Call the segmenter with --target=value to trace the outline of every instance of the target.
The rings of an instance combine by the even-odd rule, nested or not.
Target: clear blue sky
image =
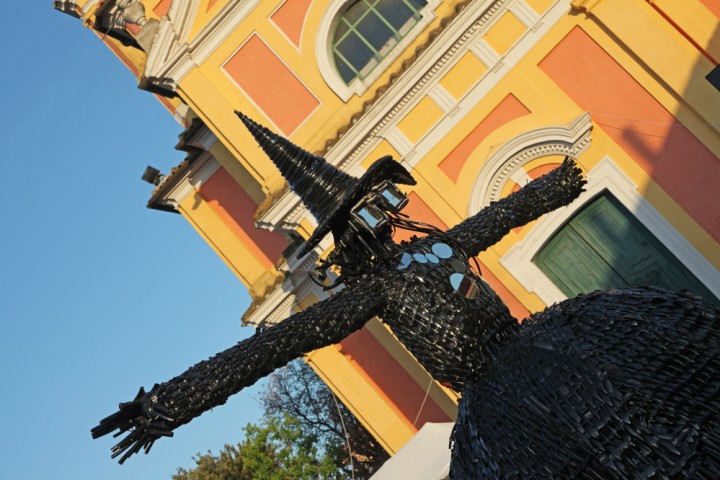
[[[0,37],[4,63],[0,75],[3,108],[0,123],[5,141],[0,150],[2,205],[0,248],[0,412],[0,479],[168,479],[178,466],[192,466],[192,455],[240,440],[242,426],[260,416],[255,387],[236,395],[231,401],[178,430],[174,438],[157,441],[150,455],[137,455],[121,467],[108,455],[114,439],[91,440],[90,429],[103,417],[115,411],[118,402],[132,400],[139,387],[164,381],[252,333],[252,329],[240,327],[240,317],[250,302],[246,290],[182,217],[144,208],[153,187],[139,179],[147,163],[166,172],[184,157],[173,148],[182,129],[149,93],[136,89],[136,79],[78,20],[53,10],[51,0],[35,0],[11,4]]]

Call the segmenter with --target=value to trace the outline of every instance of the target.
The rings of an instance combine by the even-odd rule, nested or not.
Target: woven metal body
[[[519,327],[505,305],[482,279],[471,270],[466,259],[456,250],[447,258],[439,258],[433,252],[432,246],[449,244],[423,242],[431,248],[424,248],[415,244],[404,245],[413,259],[407,267],[388,276],[384,294],[388,299],[379,317],[388,325],[399,340],[417,359],[435,379],[459,391],[482,367],[486,356],[494,344],[506,338]],[[481,293],[476,299],[471,300],[456,292],[451,283],[451,274],[460,273],[469,281],[474,281]],[[421,264],[422,259],[428,257],[432,258]]]
[[[571,161],[450,229],[396,245],[387,232],[375,238],[379,254],[358,260],[342,291],[235,346],[136,397],[92,430],[96,438],[117,429],[128,434],[113,450],[122,461],[196,417],[291,360],[313,350],[340,341],[377,314],[434,378],[463,392],[454,440],[452,478],[582,477],[595,478],[640,477],[654,473],[663,476],[690,466],[716,473],[717,388],[717,309],[698,299],[651,289],[595,294],[564,302],[519,325],[494,292],[470,269],[468,259],[491,246],[511,230],[571,202],[582,190],[583,180]]]

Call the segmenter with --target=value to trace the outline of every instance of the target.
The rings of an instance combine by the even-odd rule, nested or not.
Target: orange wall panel
[[[410,426],[418,430],[425,422],[447,422],[452,420],[435,402],[431,397],[425,398],[425,391],[392,356],[382,345],[367,329],[363,328],[340,342],[339,349],[350,361],[374,386],[404,418]]]
[[[272,14],[271,19],[278,27],[296,46],[300,46],[301,35],[307,12],[309,8],[311,0],[287,0]]]
[[[701,3],[707,8],[714,13],[716,17],[720,18],[720,0],[701,0]]]
[[[582,109],[590,112],[594,122],[626,152],[716,240],[720,240],[720,211],[714,201],[720,188],[720,163],[714,154],[653,97],[582,29],[576,26],[540,63],[540,68],[572,98]]]
[[[439,165],[439,167],[453,182],[457,182],[458,177],[466,161],[477,146],[491,133],[503,125],[522,116],[529,114],[530,112],[515,96],[509,94],[474,128],[466,138],[461,141]]]
[[[294,74],[262,40],[257,35],[253,35],[226,63],[223,68],[229,75],[250,98],[285,135],[289,136],[315,109],[320,103],[315,97],[300,81]]]
[[[153,11],[157,16],[158,18],[162,18],[168,11],[172,2],[172,0],[161,0],[154,6]]]
[[[203,183],[199,190],[199,194],[238,237],[244,243],[253,251],[256,252],[257,259],[270,268],[280,256],[287,245],[285,238],[281,235],[255,227],[253,216],[258,206],[252,199],[238,184],[226,170],[221,168],[211,175],[209,179]]]
[[[427,204],[414,192],[411,192],[407,195],[409,200],[407,206],[403,209],[402,213],[408,215],[411,219],[433,225],[444,230],[448,228]],[[412,235],[424,236],[424,234],[419,234],[416,232],[408,230],[397,229],[393,237],[395,242],[408,241]]]

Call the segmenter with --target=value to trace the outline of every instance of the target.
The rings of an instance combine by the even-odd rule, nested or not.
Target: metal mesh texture
[[[655,288],[644,287],[591,293],[557,304],[525,321],[516,337],[490,358],[482,378],[464,388],[453,438],[451,479],[495,478],[559,478],[622,479],[677,478],[720,479],[719,376],[720,310],[699,298]]]
[[[517,323],[505,305],[487,285],[468,268],[467,259],[463,262],[455,250],[454,256],[435,264],[414,262],[407,268],[397,272],[396,278],[386,287],[390,299],[381,316],[400,341],[435,379],[459,391],[484,363],[484,357],[493,345],[507,338],[517,327]],[[483,291],[475,300],[466,298],[456,292],[451,285],[450,276],[454,273],[461,273],[473,280]],[[419,249],[410,249],[413,254],[426,254],[431,250]]]
[[[492,290],[468,268],[468,255],[474,255],[496,242],[512,229],[575,200],[584,185],[577,168],[569,160],[559,168],[447,231],[396,245],[377,238],[389,254],[383,259],[367,259],[368,270],[350,276],[343,291],[199,364],[126,404],[92,430],[94,438],[117,430],[126,436],[112,450],[121,462],[140,449],[149,450],[155,440],[228,399],[233,394],[303,353],[338,342],[376,315],[380,316],[433,377],[464,391],[453,438],[452,477],[456,479],[507,478],[720,478],[718,430],[718,309],[695,297],[651,288],[626,289],[585,295],[560,303],[518,325]],[[450,279],[457,274],[478,288],[478,296],[461,295]],[[450,248],[451,254],[437,256],[434,247],[441,243]]]
[[[224,403],[230,396],[295,358],[315,349],[338,342],[378,314],[389,324],[399,338],[431,374],[459,389],[482,365],[482,359],[497,341],[506,337],[508,326],[516,325],[505,306],[486,285],[483,295],[472,301],[455,296],[447,275],[458,269],[442,263],[415,264],[402,273],[391,265],[403,253],[417,253],[432,249],[426,238],[399,245],[389,245],[394,251],[385,270],[375,268],[348,280],[347,288],[328,300],[321,302],[277,325],[256,333],[253,337],[191,368],[181,375],[154,387],[147,393],[141,389],[134,401],[121,404],[118,412],[104,419],[91,431],[94,439],[119,429],[119,434],[128,433],[113,449],[113,456],[121,456],[120,463],[143,448],[147,452],[159,437],[172,435],[172,431],[208,410]],[[562,198],[565,203],[571,202],[580,191],[563,193],[556,190],[566,189],[567,177],[579,177],[578,169],[564,168],[561,175],[551,173],[531,183],[502,202],[495,203],[477,214],[482,217],[499,218],[492,212],[502,205],[504,212],[528,208],[528,201],[550,206],[543,198]],[[445,234],[440,240],[452,243],[455,247],[454,259],[463,263],[462,269],[467,270],[467,257],[457,241]],[[528,218],[519,214],[509,214],[501,227],[508,229],[520,226],[512,222]],[[526,187],[534,191],[528,196],[522,192]],[[502,237],[502,233],[492,232],[491,237]]]
[[[380,311],[384,297],[380,290],[381,284],[372,279],[343,290],[327,300],[311,306],[305,310],[270,328],[258,331],[255,335],[212,357],[195,365],[182,374],[162,384],[157,384],[146,394],[142,389],[135,401],[121,404],[118,412],[104,419],[92,431],[93,439],[119,429],[118,434],[129,432],[113,449],[113,457],[121,455],[120,463],[142,449],[149,450],[155,440],[163,436],[172,436],[172,431],[212,408],[224,404],[229,397],[292,360],[321,347],[336,343],[364,325],[369,319]]]
[[[582,177],[581,172],[572,159],[566,158],[562,165],[545,175],[529,183],[516,192],[498,201],[492,203],[487,207],[450,229],[442,235],[451,237],[462,246],[468,255],[474,256],[495,244],[514,228],[524,225],[538,218],[542,215],[567,205],[581,193],[586,182]],[[435,235],[431,235],[424,242],[437,242]]]
[[[399,183],[414,185],[415,181],[403,166],[388,156],[382,158],[375,162],[361,178],[352,177],[328,162],[323,158],[312,154],[249,118],[241,112],[235,111],[238,116],[263,150],[279,170],[290,186],[293,192],[299,196],[308,209],[318,221],[318,225],[311,237],[297,252],[298,258],[307,254],[330,230],[341,231],[347,223],[349,208],[372,188],[387,179]]]
[[[236,112],[242,121],[260,146],[282,174],[292,189],[301,199],[316,219],[320,222],[326,221],[347,194],[353,191],[357,183],[355,178],[336,168],[321,157],[312,154],[254,121],[240,112]]]

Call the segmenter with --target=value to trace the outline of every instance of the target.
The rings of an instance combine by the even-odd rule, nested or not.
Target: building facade
[[[186,160],[158,180],[148,206],[182,214],[248,288],[254,301],[243,317],[243,323],[264,328],[329,295],[307,277],[316,260],[331,248],[329,237],[308,256],[297,260],[293,253],[312,232],[316,223],[232,112],[237,109],[353,175],[360,175],[377,158],[390,154],[411,170],[418,183],[409,190],[408,215],[446,229],[557,166],[566,155],[575,157],[588,178],[587,190],[573,204],[514,231],[478,257],[482,274],[519,320],[555,302],[584,291],[626,285],[649,284],[693,291],[715,302],[720,295],[720,210],[717,199],[720,188],[720,6],[719,0],[323,0],[57,0],[54,7],[79,18],[137,75],[139,87],[152,93],[185,128],[177,148],[187,152]],[[390,453],[396,452],[427,422],[453,421],[458,394],[434,382],[378,319],[339,343],[308,354],[307,361]]]

